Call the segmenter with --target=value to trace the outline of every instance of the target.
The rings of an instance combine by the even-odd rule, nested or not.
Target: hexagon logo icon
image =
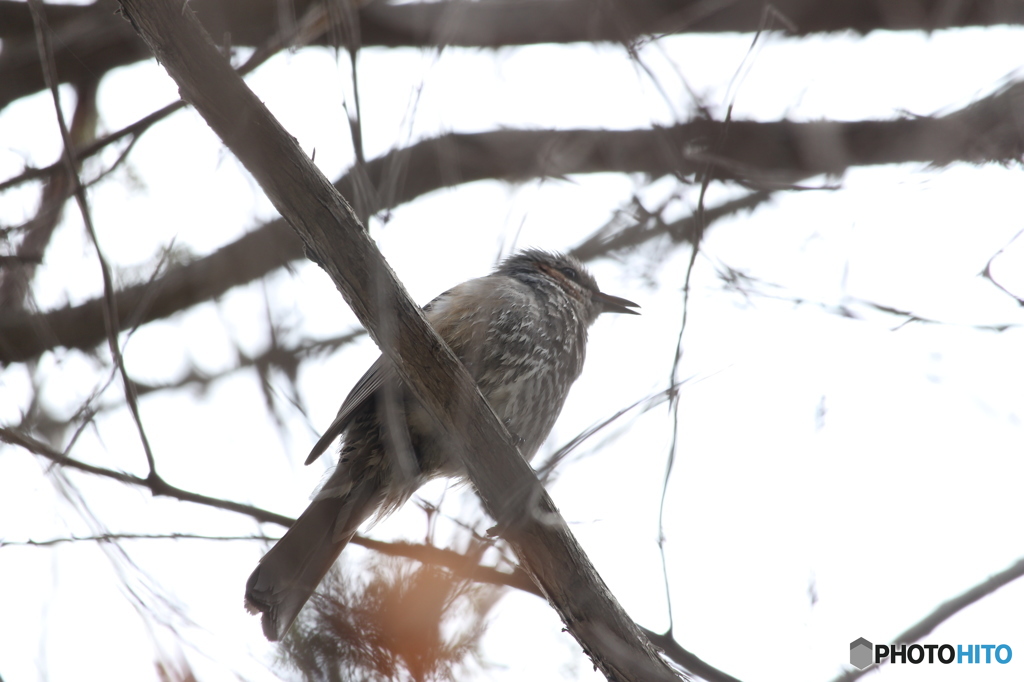
[[[862,670],[871,665],[873,661],[873,644],[862,637],[850,643],[850,664],[858,669]]]

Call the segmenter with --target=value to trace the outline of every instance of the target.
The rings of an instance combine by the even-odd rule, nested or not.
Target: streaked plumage
[[[527,249],[508,258],[490,275],[464,282],[438,296],[423,308],[428,321],[462,361],[479,386],[490,406],[517,440],[522,456],[531,459],[551,430],[571,386],[583,368],[588,329],[602,312],[632,313],[636,304],[600,292],[592,275],[573,257]],[[371,516],[385,515],[403,504],[425,482],[438,476],[459,477],[459,467],[446,454],[433,419],[396,379],[383,356],[377,360],[352,389],[332,423],[310,453],[307,465],[318,457],[341,435],[343,440],[338,467],[299,519],[263,558],[246,583],[246,607],[253,613],[263,611],[263,631],[270,641],[281,638],[358,527]]]

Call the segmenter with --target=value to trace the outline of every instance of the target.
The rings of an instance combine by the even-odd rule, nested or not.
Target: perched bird
[[[438,296],[423,308],[426,318],[464,364],[492,408],[516,441],[523,457],[531,459],[549,433],[584,362],[588,328],[604,312],[636,314],[636,303],[601,292],[594,278],[575,257],[527,249],[505,259],[491,275],[464,282]],[[310,453],[306,465],[318,458],[338,436],[343,436],[339,465],[292,527],[262,559],[247,581],[245,603],[251,613],[262,612],[263,633],[272,642],[282,637],[359,526],[371,516],[380,517],[398,508],[425,482],[438,476],[459,477],[460,468],[443,445],[440,427],[403,385],[382,355],[352,388],[337,416]]]

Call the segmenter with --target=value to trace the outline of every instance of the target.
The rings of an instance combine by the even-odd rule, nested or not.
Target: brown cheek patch
[[[540,269],[555,281],[573,298],[580,301],[585,301],[586,294],[582,286],[572,281],[559,271],[545,264],[539,264],[537,269]]]

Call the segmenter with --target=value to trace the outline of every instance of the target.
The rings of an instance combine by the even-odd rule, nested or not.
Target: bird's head
[[[602,313],[640,314],[634,308],[640,307],[635,303],[600,291],[595,279],[579,260],[570,255],[548,252],[536,249],[528,249],[514,254],[503,261],[495,272],[523,282],[531,286],[544,285],[557,287],[571,299],[577,302],[584,313],[588,323],[592,323]]]

